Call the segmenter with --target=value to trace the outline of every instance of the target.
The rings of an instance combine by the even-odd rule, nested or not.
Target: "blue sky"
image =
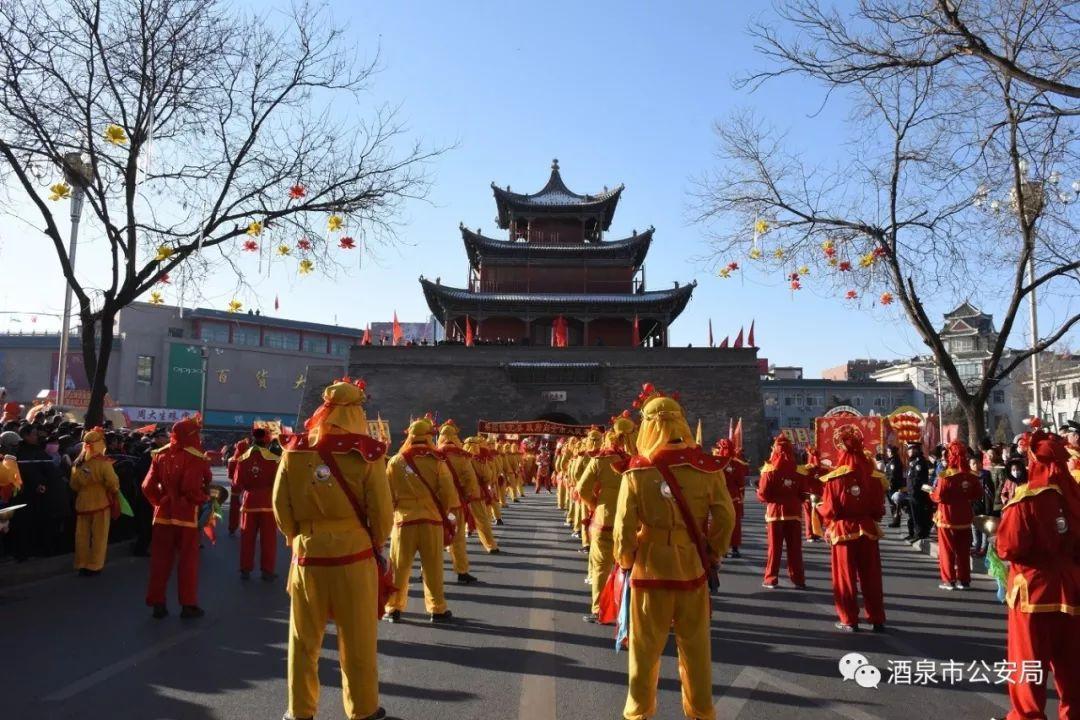
[[[275,294],[281,298],[280,316],[352,325],[389,319],[395,310],[401,320],[422,321],[429,315],[416,279],[421,274],[455,285],[465,284],[467,267],[457,223],[498,236],[490,181],[524,193],[537,190],[546,182],[552,157],[559,158],[565,183],[580,194],[625,182],[626,188],[608,238],[621,237],[654,224],[657,230],[646,268],[650,288],[698,280],[693,302],[672,329],[672,344],[705,345],[709,317],[717,340],[756,319],[761,355],[778,364],[805,366],[809,376],[854,357],[907,357],[922,349],[899,314],[864,308],[805,289],[794,296],[780,283],[752,277],[724,280],[712,276],[697,258],[705,252],[706,229],[689,220],[690,179],[713,166],[713,123],[736,108],[748,107],[790,131],[790,140],[812,159],[840,153],[846,108],[841,101],[821,109],[822,89],[799,79],[779,80],[752,94],[732,88],[732,77],[761,64],[744,29],[752,13],[767,9],[767,3],[504,2],[335,2],[332,9],[363,57],[380,47],[382,68],[371,88],[371,101],[399,104],[411,134],[433,145],[456,145],[430,167],[434,184],[428,201],[409,204],[402,218],[401,247],[384,251],[331,284],[316,277],[275,276],[258,280],[256,293],[240,296],[246,304],[272,313]],[[0,291],[0,310],[58,314],[62,305],[62,280],[52,253],[32,228],[3,217],[0,221],[0,266],[30,262],[41,268],[36,274],[6,272]],[[207,283],[201,304],[223,309],[233,294],[234,279],[220,276]],[[0,329],[29,329],[25,315],[20,326],[0,314]],[[43,314],[36,328],[53,322]],[[1024,343],[1019,330],[1011,344]]]

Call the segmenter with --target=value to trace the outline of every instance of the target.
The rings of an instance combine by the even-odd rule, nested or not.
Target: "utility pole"
[[[68,251],[68,259],[74,273],[79,226],[85,197],[85,189],[92,176],[92,167],[83,161],[82,153],[77,151],[64,154],[64,176],[73,189],[70,211],[70,233]],[[72,298],[71,283],[66,283],[58,362],[57,389],[56,407],[63,408],[65,401]]]

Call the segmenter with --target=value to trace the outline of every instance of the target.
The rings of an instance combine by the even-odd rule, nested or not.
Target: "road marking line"
[[[757,688],[765,678],[758,669],[746,666],[742,669],[725,692],[715,704],[716,717],[734,720],[746,705],[753,690]],[[738,689],[747,691],[740,697],[732,697],[726,694],[733,689]]]
[[[45,702],[63,702],[138,664],[148,660],[198,635],[202,631],[193,629],[182,632],[160,641],[140,652],[129,656],[115,663],[106,666],[44,697]]]
[[[758,671],[762,677],[759,682],[773,686],[791,695],[804,699],[810,699],[824,701],[825,706],[836,714],[849,720],[883,720],[879,716],[870,714],[852,706],[836,701],[820,697],[820,693],[806,688],[796,683],[764,671]]]

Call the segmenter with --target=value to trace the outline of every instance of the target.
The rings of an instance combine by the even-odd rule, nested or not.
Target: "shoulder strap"
[[[688,532],[696,546],[704,571],[708,573],[711,566],[704,537],[701,529],[693,517],[682,493],[681,488],[674,475],[666,464],[656,463],[652,466],[657,469],[664,478],[671,490],[673,498],[678,508]]]
[[[368,532],[373,545],[374,537],[370,530],[367,517],[356,495],[343,479],[340,467],[328,448],[316,446],[316,450],[323,461],[328,467],[332,477],[346,496],[364,530]]]
[[[428,483],[425,479],[409,454],[403,452],[401,456],[406,463],[423,485],[430,495],[435,505],[438,512],[444,523],[449,523],[448,515],[437,495],[434,489]]]

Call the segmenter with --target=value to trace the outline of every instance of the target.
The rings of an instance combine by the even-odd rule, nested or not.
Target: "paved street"
[[[102,576],[90,580],[67,575],[10,588],[0,583],[0,655],[3,659],[0,688],[6,718],[279,718],[284,710],[288,600],[281,581],[241,583],[237,574],[238,541],[225,537],[203,550],[201,600],[208,613],[202,621],[183,622],[176,615],[154,622],[142,602],[147,569],[144,559],[124,557],[118,547]],[[744,559],[726,564],[713,621],[714,690],[719,718],[777,718],[869,720],[918,717],[988,718],[1002,713],[1002,687],[987,683],[908,687],[888,685],[887,660],[1001,661],[1004,643],[1003,611],[985,578],[977,580],[975,592],[946,594],[937,590],[936,562],[892,540],[884,544],[890,635],[843,635],[834,631],[826,549],[820,544],[807,548],[810,591],[760,588],[763,528],[759,506],[752,504]],[[473,571],[484,583],[470,587],[448,586],[448,601],[459,621],[450,626],[429,626],[416,584],[404,625],[380,624],[381,698],[391,717],[559,720],[620,717],[625,691],[626,654],[613,652],[612,630],[582,623],[587,604],[583,557],[569,539],[551,495],[529,496],[506,511],[507,526],[499,529],[504,556],[476,556]],[[840,680],[837,659],[854,650],[882,669],[883,681],[877,691]],[[342,717],[333,630],[325,640],[321,718]],[[659,718],[681,718],[673,642],[662,666]],[[284,576],[288,558],[282,552],[279,565]]]

